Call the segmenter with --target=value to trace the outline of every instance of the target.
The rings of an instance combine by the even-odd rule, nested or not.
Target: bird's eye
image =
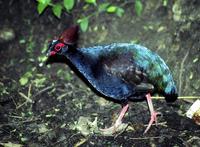
[[[55,49],[57,51],[58,51],[62,48],[60,46],[56,46]]]
[[[58,50],[59,52],[61,48],[65,46],[63,43],[59,43],[55,45],[54,50],[58,52]]]

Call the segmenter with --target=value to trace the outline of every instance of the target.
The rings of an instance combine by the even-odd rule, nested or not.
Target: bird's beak
[[[50,57],[50,53],[49,51],[46,55],[46,57]]]
[[[55,51],[51,51],[47,53],[46,56],[49,57],[56,55],[56,52]]]
[[[54,51],[51,51],[47,52],[46,56],[48,57],[46,61],[46,65],[50,64],[51,63],[52,63],[53,58],[52,57],[56,55],[56,52]]]
[[[47,66],[50,62],[49,56],[45,62],[45,63]]]
[[[46,55],[47,59],[45,62],[45,63],[47,66],[50,62],[51,53],[49,52],[48,51]]]

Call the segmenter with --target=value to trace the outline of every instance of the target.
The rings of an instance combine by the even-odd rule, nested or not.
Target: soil
[[[25,1],[21,0],[16,1],[12,0],[0,0],[0,24],[1,28],[0,33],[10,30],[10,39],[0,39],[0,63],[1,61],[0,73],[0,145],[4,146],[8,145],[12,146],[17,145],[37,147],[44,146],[157,146],[200,146],[200,126],[195,124],[193,120],[187,118],[185,114],[194,100],[187,100],[180,99],[172,104],[168,104],[163,100],[153,100],[154,106],[156,110],[162,113],[158,120],[158,126],[153,125],[149,131],[143,135],[143,133],[149,120],[150,116],[146,102],[130,103],[130,109],[123,122],[130,125],[124,130],[122,130],[117,134],[107,136],[97,132],[96,129],[107,127],[116,119],[116,115],[122,107],[118,104],[107,100],[97,95],[86,86],[67,65],[61,64],[55,64],[48,66],[43,64],[48,41],[59,35],[64,29],[75,23],[78,18],[89,14],[82,10],[83,3],[78,3],[71,13],[63,13],[60,20],[53,16],[50,7],[43,14],[39,16],[36,9],[36,1],[29,0]],[[134,3],[131,1],[124,2],[120,1],[112,1],[114,5],[122,6],[125,10],[125,14],[120,18],[113,14],[102,13],[94,16],[90,19],[89,29],[86,33],[81,32],[80,37],[79,46],[81,47],[105,44],[116,42],[135,42],[145,46],[158,53],[166,62],[171,70],[179,91],[179,96],[200,96],[200,8],[199,10],[200,2],[197,0],[184,0],[168,1],[167,6],[163,6],[162,1],[153,0],[143,1],[144,9],[141,16],[135,16]],[[92,6],[91,13],[96,9]]]

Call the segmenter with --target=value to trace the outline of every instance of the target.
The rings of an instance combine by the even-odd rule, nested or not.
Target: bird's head
[[[178,94],[177,89],[174,83],[175,82],[171,82],[169,83],[168,83],[167,87],[166,87],[163,95],[164,95],[166,101],[170,103],[170,102],[174,102],[178,97]]]
[[[78,26],[72,26],[64,31],[57,40],[53,40],[49,45],[47,52],[48,60],[47,58],[46,64],[57,62],[61,62],[62,63],[66,61],[66,57],[65,56],[69,50],[74,50],[72,49],[76,48],[78,37],[78,33],[79,29]]]

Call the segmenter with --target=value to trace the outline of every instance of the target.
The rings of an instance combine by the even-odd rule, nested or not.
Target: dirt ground
[[[63,13],[61,19],[56,18],[51,14],[51,9],[47,9],[43,15],[39,16],[36,10],[36,2],[31,0],[24,1],[20,0],[16,1],[12,0],[0,0],[0,61],[0,146],[11,145],[38,147],[43,146],[144,146],[156,146],[160,147],[169,146],[200,146],[200,126],[196,125],[193,120],[187,118],[185,114],[194,100],[184,100],[180,99],[172,104],[168,104],[163,100],[153,100],[154,106],[156,110],[162,113],[159,119],[159,124],[152,126],[148,133],[143,134],[150,117],[146,102],[129,103],[131,106],[128,113],[125,117],[124,122],[129,127],[112,136],[107,136],[99,133],[97,129],[111,125],[120,109],[120,105],[98,96],[85,85],[67,65],[59,64],[55,64],[48,66],[44,65],[45,57],[45,50],[47,49],[48,41],[59,35],[64,29],[75,23],[78,18],[84,14],[80,4],[73,10],[71,14]],[[86,47],[117,42],[133,42],[141,44],[158,53],[166,62],[169,66],[179,89],[179,95],[184,96],[200,96],[200,8],[200,4],[199,0],[184,0],[168,1],[167,7],[162,5],[162,1],[155,0],[143,1],[144,9],[141,16],[136,16],[134,12],[134,3],[131,1],[126,2],[118,1],[112,3],[121,6],[125,9],[125,14],[120,18],[112,14],[99,14],[91,18],[88,31],[80,34],[79,47]],[[1,37],[4,32],[8,32],[9,36],[7,40]]]

